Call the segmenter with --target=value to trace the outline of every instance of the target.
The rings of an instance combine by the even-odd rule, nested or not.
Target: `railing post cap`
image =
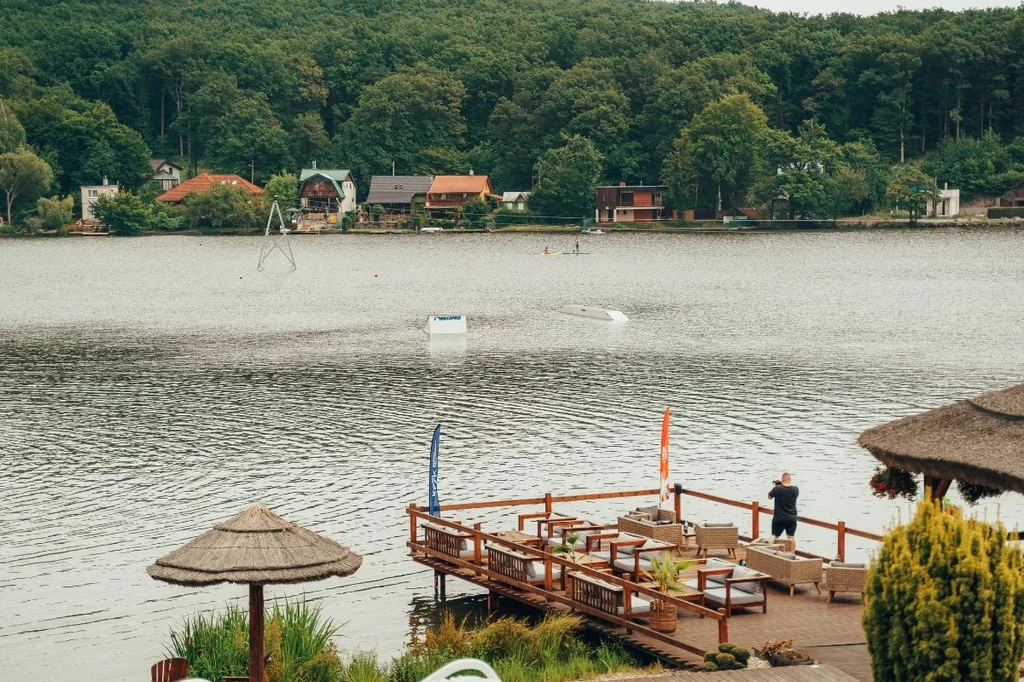
[[[682,484],[678,483],[674,483],[674,490],[675,494],[682,494],[683,492],[683,488]]]

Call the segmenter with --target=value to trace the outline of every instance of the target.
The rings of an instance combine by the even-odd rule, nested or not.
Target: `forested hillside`
[[[127,187],[145,181],[149,155],[180,159],[188,166],[249,175],[252,162],[257,182],[318,160],[320,167],[352,167],[364,193],[372,172],[431,173],[475,171],[492,175],[497,190],[533,187],[538,157],[579,134],[600,152],[602,181],[656,182],[669,154],[677,203],[709,203],[720,189],[733,197],[756,190],[755,179],[701,167],[701,145],[717,123],[731,117],[784,134],[768,152],[769,166],[818,168],[829,154],[870,185],[874,171],[961,139],[991,151],[983,185],[1015,177],[1024,158],[1024,131],[1024,10],[900,12],[865,18],[845,14],[825,18],[775,14],[733,4],[642,2],[638,0],[259,0],[131,0],[5,0],[0,30],[0,91],[23,128],[27,142],[54,170],[54,190],[64,194],[107,173]],[[965,172],[962,157],[945,150],[955,168],[930,174]]]

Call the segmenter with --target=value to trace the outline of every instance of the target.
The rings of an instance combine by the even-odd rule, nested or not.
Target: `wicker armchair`
[[[723,549],[735,559],[738,545],[738,528],[731,524],[695,524],[695,537],[697,549],[697,557],[700,558],[702,551],[706,558],[710,549]]]
[[[863,596],[868,570],[865,564],[849,564],[835,562],[825,567],[825,582],[828,593],[827,603],[831,602],[836,592],[858,592]]]
[[[809,558],[799,557],[793,554],[748,545],[746,556],[747,566],[753,569],[771,576],[773,581],[789,585],[791,597],[794,593],[795,585],[809,583],[813,583],[819,595],[821,591],[819,584],[822,578],[822,560],[818,558]]]

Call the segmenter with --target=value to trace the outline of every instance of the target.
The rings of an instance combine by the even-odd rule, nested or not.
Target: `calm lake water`
[[[656,487],[660,412],[672,405],[672,477],[686,486],[745,500],[762,499],[779,471],[793,471],[803,514],[878,532],[909,507],[871,497],[867,483],[874,460],[854,443],[861,430],[888,420],[1024,381],[1024,233],[934,230],[806,234],[616,235],[583,238],[584,255],[539,256],[544,246],[569,252],[572,237],[543,235],[347,236],[292,238],[298,271],[273,256],[265,273],[255,272],[260,237],[0,241],[0,653],[5,678],[51,680],[140,680],[164,653],[168,630],[189,614],[244,601],[245,587],[183,588],[152,581],[144,570],[152,561],[256,501],[361,553],[365,563],[353,577],[269,590],[271,595],[307,595],[343,625],[340,647],[395,654],[422,620],[433,615],[431,575],[406,559],[407,503],[425,503],[428,448],[433,425],[443,424],[440,485],[442,501]],[[420,330],[429,313],[468,313],[471,331],[463,342],[432,343]],[[572,302],[625,310],[631,321],[617,326],[559,315],[555,309]],[[1010,494],[978,511],[1014,524],[1024,519],[1024,500]],[[748,532],[747,515],[687,501],[686,516],[698,520],[735,520]],[[831,536],[802,528],[803,548],[826,554],[835,551]],[[623,500],[577,510],[607,520],[642,501]],[[514,511],[460,518],[512,528]],[[850,553],[866,556],[873,543],[855,544]],[[473,592],[449,581],[449,597]]]

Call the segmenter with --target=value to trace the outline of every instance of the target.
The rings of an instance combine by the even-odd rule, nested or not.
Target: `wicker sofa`
[[[819,595],[821,591],[819,584],[822,579],[822,560],[818,558],[804,558],[788,552],[756,547],[751,545],[747,547],[746,560],[748,567],[771,576],[773,581],[789,585],[791,597],[794,593],[795,585],[800,584],[813,583]]]
[[[683,544],[682,524],[674,522],[675,516],[674,511],[655,507],[643,510],[624,516],[620,516],[617,521],[617,527],[620,532],[647,537],[660,542],[677,545]]]
[[[828,592],[827,603],[831,602],[836,592],[858,592],[863,597],[868,570],[866,565],[862,563],[846,563],[834,562],[825,567],[825,588]]]
[[[735,559],[738,545],[738,529],[733,523],[697,523],[694,527],[698,559],[703,553],[706,558],[710,549],[723,549]]]

